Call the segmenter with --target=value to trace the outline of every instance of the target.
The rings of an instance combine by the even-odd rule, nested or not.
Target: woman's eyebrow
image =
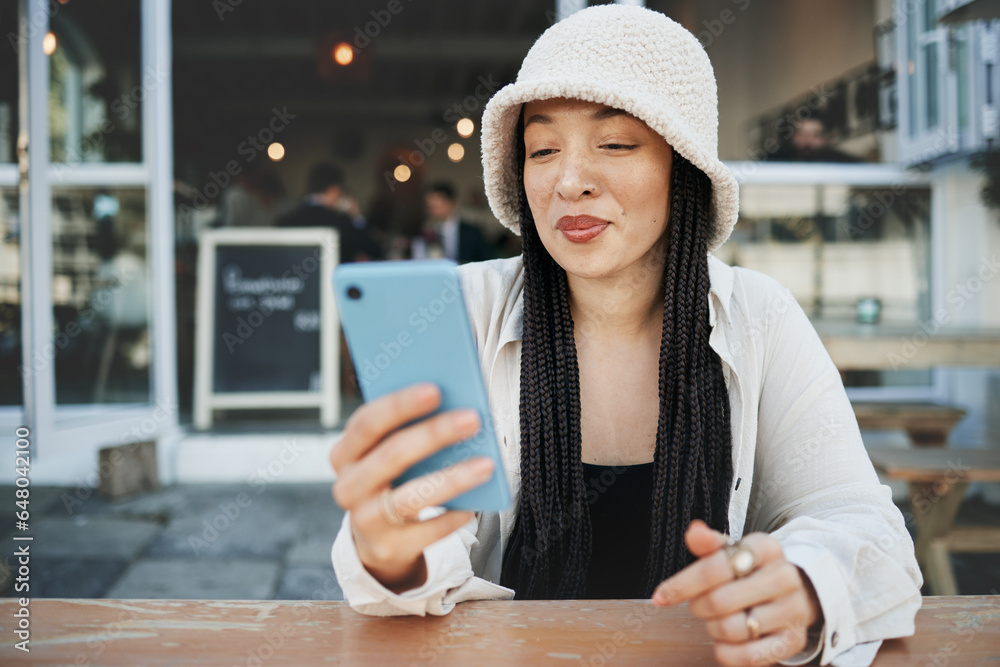
[[[634,117],[623,110],[615,108],[607,107],[594,112],[591,116],[592,120],[602,120],[618,116],[623,116]],[[538,113],[532,115],[525,120],[524,127],[526,128],[534,123],[543,124],[550,124],[553,122],[551,117],[545,114]]]
[[[534,123],[545,124],[551,124],[553,119],[549,116],[544,114],[533,114],[524,122],[524,128],[526,128],[530,125]]]
[[[623,110],[615,108],[608,107],[595,112],[591,117],[595,120],[602,120],[622,115],[631,117],[631,114],[629,114]]]

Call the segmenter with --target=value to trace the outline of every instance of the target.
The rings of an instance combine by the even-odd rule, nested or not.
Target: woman
[[[432,481],[418,480],[392,490],[390,482],[414,462],[477,431],[477,415],[455,410],[400,428],[435,409],[439,398],[434,387],[415,386],[357,410],[330,458],[338,477],[333,495],[348,512],[333,549],[334,566],[350,605],[368,614],[443,614],[463,600],[495,598],[651,597],[655,605],[687,603],[715,639],[716,655],[725,664],[820,660],[871,661],[882,638],[912,634],[921,580],[902,518],[870,465],[838,373],[803,312],[785,289],[763,275],[726,266],[708,255],[726,240],[737,218],[738,185],[717,156],[717,100],[712,66],[697,40],[674,22],[650,10],[614,5],[583,10],[545,31],[527,55],[516,82],[496,93],[483,115],[483,160],[487,193],[495,215],[523,239],[523,257],[463,266],[463,284],[508,477],[517,499],[510,511],[495,515],[452,511],[427,518],[428,509],[483,482],[492,472],[489,460],[470,460]]]

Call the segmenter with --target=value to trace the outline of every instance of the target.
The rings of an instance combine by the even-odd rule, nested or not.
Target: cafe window
[[[142,403],[149,400],[151,351],[149,281],[145,192],[137,188],[60,188],[53,191],[52,223],[53,241],[53,311],[57,330],[67,335],[55,360],[56,404]]]
[[[141,106],[149,87],[158,83],[155,70],[140,71],[140,7],[138,2],[117,2],[113,0],[89,1],[85,3],[74,2],[63,5],[52,15],[45,50],[49,55],[50,77],[49,116],[50,124],[51,162],[67,164],[141,161]],[[113,22],[106,18],[111,14],[115,15]]]
[[[900,161],[908,165],[925,163],[948,154],[977,152],[986,148],[1000,136],[1000,129],[996,93],[1000,75],[996,63],[1000,32],[995,21],[974,21],[942,25],[938,19],[955,4],[933,0],[914,0],[897,4],[897,33],[898,88],[900,102],[899,151]]]
[[[23,400],[22,385],[18,380],[22,354],[21,333],[22,311],[21,307],[19,223],[19,203],[17,189],[13,187],[0,187],[0,376],[6,379],[0,384],[0,406],[20,405]]]
[[[29,425],[43,458],[60,453],[86,454],[98,448],[159,437],[177,424],[173,318],[172,160],[170,103],[169,4],[146,0],[55,3],[44,0],[0,1],[0,19],[12,25],[30,17],[30,27],[14,41],[17,48],[13,66],[14,82],[0,77],[0,325],[0,425]],[[19,152],[5,148],[10,142],[30,148]]]
[[[899,169],[895,178],[887,166],[868,166],[748,165],[734,164],[734,171],[742,176],[739,219],[731,238],[716,254],[727,263],[758,270],[778,280],[789,289],[818,330],[862,336],[878,328],[906,331],[931,318],[931,187]],[[901,393],[934,390],[933,370],[881,370],[845,370],[844,381],[849,390],[880,391],[888,398],[895,388],[904,388]],[[816,169],[815,180],[808,175]]]

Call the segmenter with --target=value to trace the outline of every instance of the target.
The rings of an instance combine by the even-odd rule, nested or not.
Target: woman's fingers
[[[792,626],[804,625],[805,619],[799,606],[792,597],[782,597],[763,604],[750,607],[719,618],[706,621],[706,627],[710,635],[716,640],[728,643],[736,643],[754,641],[766,635],[782,631]],[[757,637],[752,636],[748,617],[749,613],[757,624]]]
[[[728,541],[727,536],[711,528],[703,521],[695,519],[691,522],[685,533],[685,542],[690,552],[699,558],[712,553],[725,546]]]
[[[692,522],[685,536],[687,547],[699,559],[660,584],[653,595],[653,604],[664,605],[689,601],[692,614],[706,620],[706,627],[715,641],[716,660],[725,665],[768,665],[795,656],[805,648],[808,628],[820,619],[821,610],[806,576],[797,567],[786,561],[779,541],[766,533],[749,534],[741,540],[738,548],[749,550],[753,556],[753,567],[749,574],[737,579],[730,561],[730,555],[722,535],[701,522]]]
[[[427,546],[449,535],[468,523],[476,516],[472,511],[456,511],[447,512],[441,515],[413,525],[410,529],[415,543]]]
[[[366,503],[357,513],[351,515],[352,532],[360,560],[372,575],[389,588],[395,590],[402,590],[422,586],[426,576],[426,566],[422,558],[423,550],[428,546],[452,533],[471,521],[475,515],[470,511],[450,511],[426,521],[409,524],[383,532],[377,541],[368,540],[360,524],[379,520],[372,515],[378,513],[380,509],[371,507],[371,503]]]
[[[477,457],[407,482],[391,492],[393,506],[401,518],[415,521],[422,508],[439,506],[465,492],[479,486],[489,480],[494,470],[494,462],[489,458]]]
[[[479,429],[481,424],[477,413],[473,410],[457,410],[439,414],[400,430],[387,437],[361,460],[349,468],[349,473],[340,476],[334,489],[335,500],[345,509],[349,509],[379,492],[414,464],[442,449],[474,435]]]
[[[474,518],[474,513],[470,511],[449,511],[425,521],[414,522],[401,527],[393,527],[391,531],[383,530],[380,539],[370,540],[361,537],[368,534],[365,529],[376,523],[382,522],[377,498],[374,503],[368,503],[351,516],[353,532],[360,559],[370,570],[385,571],[392,571],[404,569],[415,561],[427,546],[441,539],[460,528]]]
[[[660,605],[670,605],[682,603],[703,595],[735,579],[726,549],[718,548],[710,555],[704,556],[660,584],[654,592],[653,603]],[[745,536],[740,543],[742,547],[748,549],[753,553],[756,568],[781,557],[783,553],[777,540],[770,536],[762,533],[755,533]]]
[[[473,512],[451,511],[426,521],[415,520],[423,507],[436,506],[488,480],[495,464],[489,459],[473,459],[411,481],[394,490],[390,489],[392,481],[414,464],[445,448],[475,435],[482,425],[475,410],[454,410],[420,419],[440,406],[440,392],[434,385],[424,384],[412,386],[377,399],[359,408],[346,424],[344,435],[331,451],[330,461],[337,475],[332,494],[339,505],[350,512],[351,530],[361,563],[378,579],[387,585],[409,588],[420,585],[426,576],[426,566],[421,555],[425,547],[455,531],[474,517]]]
[[[806,626],[789,626],[754,641],[738,643],[715,642],[714,649],[716,658],[719,663],[731,667],[759,667],[765,665],[771,665],[780,661],[789,659],[804,650],[807,640]]]
[[[693,599],[690,604],[691,613],[702,619],[716,619],[750,608],[793,593],[799,584],[798,568],[783,560],[769,562],[746,577],[723,584]]]
[[[339,478],[344,468],[356,462],[387,435],[405,424],[433,411],[441,402],[440,392],[434,384],[421,383],[381,397],[363,405],[354,412],[345,424],[344,435],[332,449],[330,456],[331,465]]]

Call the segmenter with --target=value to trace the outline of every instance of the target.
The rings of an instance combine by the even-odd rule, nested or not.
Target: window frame
[[[42,481],[67,482],[87,474],[65,464],[69,461],[87,461],[96,467],[98,449],[136,440],[134,426],[143,425],[138,434],[150,441],[178,433],[177,399],[173,220],[174,216],[171,89],[171,3],[167,0],[139,0],[141,15],[141,72],[154,67],[164,76],[160,84],[145,92],[142,110],[142,163],[74,163],[72,169],[49,161],[48,150],[27,152],[17,165],[0,165],[0,186],[21,188],[20,228],[23,365],[30,367],[29,361],[52,343],[52,185],[78,187],[133,186],[145,189],[147,212],[147,241],[150,283],[150,333],[153,342],[149,402],[125,404],[56,405],[54,364],[48,364],[37,375],[25,377],[23,405],[0,407],[0,427],[10,433],[18,426],[28,425],[39,466],[33,466],[34,475]],[[22,33],[20,98],[22,125],[18,134],[32,146],[49,146],[48,92],[50,71],[41,43],[50,25],[48,0],[21,0],[21,21],[30,16],[32,28]]]

